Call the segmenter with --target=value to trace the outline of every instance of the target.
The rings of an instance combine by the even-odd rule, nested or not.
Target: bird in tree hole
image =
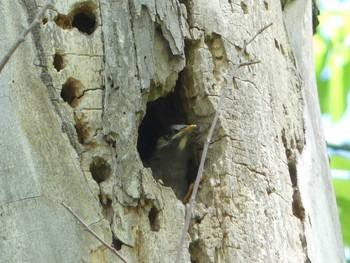
[[[188,168],[188,161],[190,156],[189,147],[192,133],[195,129],[197,125],[171,125],[168,129],[167,133],[158,139],[154,150],[149,160],[149,166],[151,167],[154,177],[161,180],[165,186],[171,187],[178,199],[182,200],[187,192],[188,190],[187,172]]]

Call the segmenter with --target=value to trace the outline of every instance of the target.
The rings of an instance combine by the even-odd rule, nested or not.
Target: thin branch
[[[244,62],[243,62],[238,65],[239,68],[245,66],[247,66],[257,64],[262,62],[259,60],[256,61]]]
[[[30,31],[33,30],[34,27],[40,23],[40,20],[43,15],[48,8],[52,7],[52,5],[51,1],[48,1],[40,11],[41,12],[38,12],[31,24],[22,32],[15,42],[8,51],[3,58],[0,63],[0,73],[12,55],[16,50],[21,43],[25,41],[25,38]]]
[[[335,151],[345,151],[350,152],[350,144],[343,144],[339,145],[328,143],[327,142],[327,147]]]
[[[264,31],[271,26],[272,26],[273,23],[269,23],[269,24],[265,26],[256,32],[256,33],[249,41],[245,41],[244,39],[244,43],[240,53],[239,52],[238,59],[239,63],[237,68],[233,69],[235,70],[240,67],[241,63],[241,59],[243,56],[244,52],[245,52],[248,45],[260,34]]]
[[[188,208],[187,207],[185,222],[181,238],[179,244],[178,251],[176,256],[175,263],[180,263],[182,252],[185,242],[186,236],[188,232],[191,217],[195,199],[204,170],[204,166],[210,142],[214,132],[214,130],[218,120],[223,103],[222,103],[225,93],[225,88],[221,93],[216,111],[209,131],[204,145],[196,178],[193,189]],[[247,46],[260,34],[265,30],[273,24],[271,23],[261,28],[248,42],[244,41],[244,45],[239,55],[238,60],[240,60],[244,53]],[[233,74],[240,67],[246,63],[238,63],[233,70]],[[259,62],[251,63],[253,64],[260,63]],[[230,87],[228,84],[226,88]]]
[[[253,40],[254,42],[254,39],[264,31],[271,26],[272,26],[273,23],[272,22],[270,23],[259,30],[258,30],[254,36],[247,42],[245,42],[245,45],[243,49],[245,49]]]
[[[87,230],[90,234],[91,234],[104,245],[114,254],[122,260],[122,262],[127,263],[127,261],[119,254],[117,250],[108,244],[101,238],[78,216],[72,209],[72,208],[67,205],[63,202],[60,203],[78,220]]]

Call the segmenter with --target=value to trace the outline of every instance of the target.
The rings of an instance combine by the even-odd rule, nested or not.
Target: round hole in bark
[[[61,94],[61,98],[66,102],[72,107],[76,107],[78,103],[78,99],[83,95],[83,91],[84,89],[80,81],[70,77],[62,86]]]
[[[148,216],[150,224],[151,230],[154,231],[158,231],[160,230],[159,213],[159,212],[157,208],[153,206],[150,210]]]
[[[138,132],[138,137],[137,148],[142,161],[147,163],[147,162],[151,155],[156,143],[158,138],[166,132],[168,127],[173,124],[187,124],[186,115],[183,109],[182,102],[179,93],[178,89],[175,88],[174,92],[170,93],[166,97],[162,97],[155,100],[147,103],[146,114],[143,119],[139,127]]]
[[[72,22],[72,26],[77,28],[80,31],[84,33],[90,34],[94,31],[96,23],[95,18],[92,18],[87,15],[88,14],[83,13],[79,13],[75,15]]]
[[[121,250],[123,243],[123,242],[116,238],[113,238],[112,246],[118,251]]]
[[[90,165],[90,171],[94,180],[99,184],[109,178],[111,174],[111,167],[107,161],[103,158],[98,156],[95,156],[92,161]]]
[[[96,14],[97,6],[91,1],[86,1],[84,2],[80,2],[73,5],[71,9],[72,11],[67,15],[62,14],[58,14],[54,19],[54,21],[60,28],[65,29],[72,29],[73,27],[77,28],[80,32],[85,33],[89,35],[93,33],[97,27],[97,23]]]
[[[141,159],[146,167],[153,167],[150,163],[150,159],[155,148],[157,141],[161,136],[166,134],[170,125],[177,124],[195,124],[189,121],[187,110],[188,101],[185,102],[184,96],[181,90],[183,89],[180,77],[175,87],[173,92],[168,94],[153,101],[148,101],[146,109],[146,113],[138,129],[138,135],[137,148]],[[166,181],[161,178],[165,186],[173,187],[173,189],[179,200],[182,200],[186,193],[189,185],[193,182],[196,176],[199,162],[199,158],[197,156],[199,152],[198,146],[195,142],[196,140],[195,136],[198,131],[198,128],[192,135],[189,147],[190,155],[187,162],[186,175],[187,186],[184,184],[176,185],[170,182],[171,180]],[[153,87],[150,89],[161,89],[161,87]],[[154,168],[153,175],[157,178],[156,173]],[[165,160],[169,162],[172,160]],[[157,165],[155,162],[153,165]]]
[[[62,54],[56,53],[55,52],[53,63],[54,67],[57,71],[58,72],[62,70],[65,66],[65,62]]]
[[[85,33],[89,35],[93,33],[95,31],[97,23],[96,20],[96,6],[93,2],[89,1],[79,3],[75,5],[73,10],[70,14],[72,15],[72,26],[78,29],[80,32]]]

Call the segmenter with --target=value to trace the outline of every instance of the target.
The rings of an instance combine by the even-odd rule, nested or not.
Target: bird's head
[[[166,134],[162,136],[158,139],[156,147],[158,150],[167,147],[172,148],[176,148],[180,150],[182,150],[186,148],[188,142],[188,138],[191,133],[195,130],[197,126],[193,124],[191,125],[186,125],[176,124],[178,125],[173,125],[169,126],[169,127]]]

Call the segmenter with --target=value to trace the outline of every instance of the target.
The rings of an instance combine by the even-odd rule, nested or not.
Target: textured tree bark
[[[119,262],[116,257],[88,233],[60,204],[63,200],[99,235],[118,250],[129,262],[174,262],[185,218],[185,207],[172,190],[154,179],[146,161],[157,137],[168,124],[195,123],[199,128],[198,136],[191,148],[191,159],[188,180],[193,181],[204,140],[218,105],[221,92],[225,92],[222,109],[206,161],[204,176],[196,201],[189,232],[182,255],[183,262],[345,262],[341,234],[320,117],[312,56],[312,1],[294,0],[282,4],[279,0],[252,1],[198,0],[179,1],[174,0],[84,1],[53,1],[55,9],[47,11],[40,24],[17,50],[0,74],[0,151],[0,262]],[[0,0],[2,16],[0,50],[7,50],[45,2],[32,0],[12,1]],[[249,44],[241,61],[237,57],[245,41],[270,22],[274,24]],[[254,60],[262,62],[233,70],[241,62]]]

